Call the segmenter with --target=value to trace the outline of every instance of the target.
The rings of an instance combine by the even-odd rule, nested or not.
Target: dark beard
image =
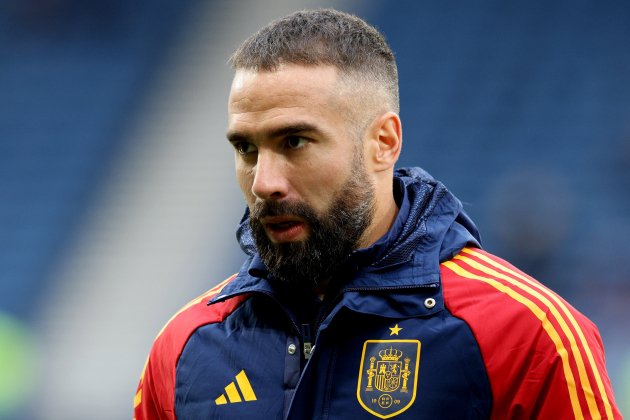
[[[250,224],[259,255],[274,278],[294,289],[305,291],[311,291],[327,282],[345,261],[351,252],[357,248],[358,242],[366,229],[372,222],[374,206],[374,194],[372,185],[361,165],[355,165],[355,169],[343,187],[336,195],[329,208],[323,215],[318,217],[314,210],[304,202],[269,201],[256,203],[251,211]],[[263,216],[293,215],[302,218],[311,227],[307,240],[276,244],[269,239],[260,220]]]

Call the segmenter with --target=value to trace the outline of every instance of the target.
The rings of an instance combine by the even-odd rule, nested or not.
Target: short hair
[[[322,65],[332,65],[339,69],[343,75],[356,76],[360,79],[373,82],[383,89],[389,100],[391,106],[397,113],[399,108],[398,77],[395,57],[384,37],[378,30],[357,16],[331,9],[316,9],[299,11],[273,21],[245,40],[229,59],[228,63],[235,69],[245,69],[257,71],[276,71],[282,64],[296,64],[308,66]]]

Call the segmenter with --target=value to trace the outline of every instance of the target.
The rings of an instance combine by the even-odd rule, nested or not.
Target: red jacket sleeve
[[[615,403],[611,385],[605,368],[604,351],[599,332],[593,323],[553,292],[506,262],[481,250],[466,248],[455,258],[442,264],[442,278],[446,305],[453,315],[467,322],[477,341],[485,364],[493,395],[492,419],[580,419],[587,418],[622,419],[621,415]]]
[[[134,420],[176,420],[175,409],[175,387],[177,363],[186,343],[195,330],[204,325],[222,321],[248,297],[244,295],[211,306],[207,305],[208,300],[218,292],[230,281],[236,276],[232,276],[204,294],[190,302],[174,315],[160,332],[154,342],[141,376],[134,400]]]

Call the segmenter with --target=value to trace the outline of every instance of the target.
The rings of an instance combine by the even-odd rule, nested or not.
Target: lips
[[[275,223],[270,223],[266,224],[267,227],[272,230],[284,230],[292,227],[296,225],[301,223],[302,222],[294,221],[289,221],[285,222]]]
[[[307,234],[307,224],[302,220],[298,218],[289,216],[275,216],[264,218],[262,221],[263,225],[268,236],[272,242],[279,243],[295,241],[303,239]]]

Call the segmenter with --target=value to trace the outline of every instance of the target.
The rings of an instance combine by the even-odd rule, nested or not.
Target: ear
[[[375,172],[385,171],[392,168],[398,159],[401,151],[402,143],[402,125],[399,116],[393,112],[386,112],[375,119],[371,125],[368,134],[368,140],[366,144],[367,149],[365,155],[366,159],[372,167]]]

